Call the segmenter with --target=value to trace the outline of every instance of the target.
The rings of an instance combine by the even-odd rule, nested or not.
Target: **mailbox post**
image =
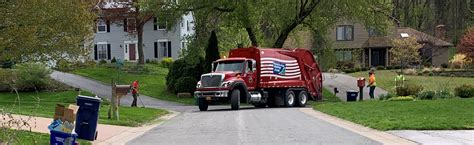
[[[360,78],[357,79],[357,84],[359,88],[359,94],[360,92],[359,97],[359,101],[362,101],[363,99],[363,89],[365,85],[365,78],[360,77]]]
[[[130,85],[116,85],[115,82],[112,81],[112,90],[111,103],[111,107],[108,114],[108,119],[113,118],[117,120],[119,120],[119,110],[118,110],[120,102],[121,97],[127,95],[130,90]]]

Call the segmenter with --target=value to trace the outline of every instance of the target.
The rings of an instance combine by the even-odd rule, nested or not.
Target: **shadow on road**
[[[290,109],[307,108],[305,107],[271,107],[261,108],[257,108],[253,106],[243,106],[238,110],[233,110],[229,107],[231,106],[217,106],[220,108],[209,108],[208,111],[199,111],[197,107],[196,106],[196,110],[191,111],[191,113],[195,113],[204,112],[202,113],[209,112],[217,112],[234,111],[242,111],[251,110],[268,109],[266,110],[275,109]],[[311,106],[306,106],[309,107]]]

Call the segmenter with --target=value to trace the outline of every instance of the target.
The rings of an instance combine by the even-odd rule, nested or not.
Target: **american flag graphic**
[[[301,78],[301,74],[300,69],[296,60],[284,60],[273,58],[261,58],[261,76],[264,77],[271,77],[287,79],[300,78]]]

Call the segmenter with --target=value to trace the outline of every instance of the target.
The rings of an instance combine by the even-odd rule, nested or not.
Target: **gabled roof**
[[[126,10],[129,12],[135,12],[136,9],[133,6],[133,2],[129,0],[123,0],[113,1],[99,0],[96,5],[95,8],[99,10],[118,11],[116,10]],[[127,11],[123,11],[125,12]]]
[[[388,36],[384,36],[382,37],[369,37],[366,41],[362,46],[362,48],[387,48],[392,47],[392,41]]]
[[[452,46],[454,45],[450,43],[435,37],[408,27],[399,27],[401,28],[396,28],[392,30],[391,34],[387,36],[379,37],[371,37],[361,46],[364,48],[369,48],[392,47],[392,40],[407,37],[416,37],[418,43],[428,43],[434,46],[441,47],[447,47]]]
[[[403,28],[398,28],[396,33],[394,33],[392,38],[402,38],[400,34],[405,33],[409,35],[409,37],[414,36],[416,36],[418,42],[421,43],[428,43],[434,46],[445,47],[453,46],[454,45],[450,43],[435,37],[419,31],[408,27],[401,27]]]

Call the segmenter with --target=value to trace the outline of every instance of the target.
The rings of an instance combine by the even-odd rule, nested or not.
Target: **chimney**
[[[445,30],[446,26],[444,25],[437,25],[435,28],[435,37],[442,40],[446,41],[446,28]]]

